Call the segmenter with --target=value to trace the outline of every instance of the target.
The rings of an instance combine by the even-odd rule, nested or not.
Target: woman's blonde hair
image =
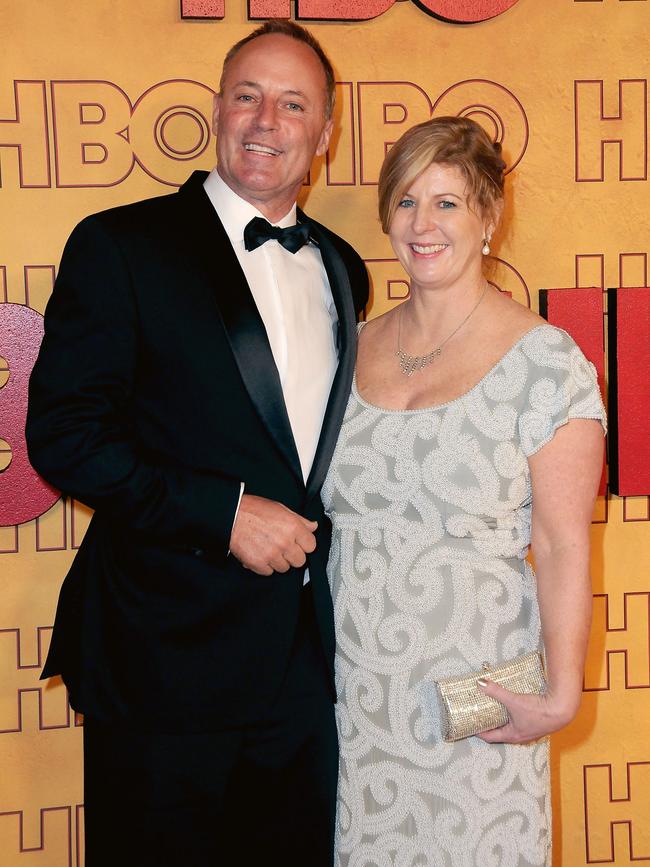
[[[415,179],[433,163],[456,167],[467,179],[469,202],[476,207],[482,216],[487,216],[497,223],[500,202],[503,198],[505,163],[501,155],[501,144],[492,142],[482,126],[469,118],[444,115],[419,124],[406,131],[392,147],[384,160],[379,179],[379,214],[383,231],[387,233],[401,198]]]

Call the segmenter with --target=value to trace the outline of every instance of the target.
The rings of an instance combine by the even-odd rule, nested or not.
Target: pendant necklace
[[[477,309],[487,291],[488,285],[486,280],[484,288],[481,294],[473,307],[467,315],[460,323],[437,347],[426,354],[421,356],[417,355],[410,355],[402,349],[400,343],[402,315],[404,304],[400,309],[398,317],[397,350],[395,354],[399,361],[400,367],[403,374],[409,377],[416,371],[421,370],[435,360],[441,353],[442,349],[445,345],[466,323]]]

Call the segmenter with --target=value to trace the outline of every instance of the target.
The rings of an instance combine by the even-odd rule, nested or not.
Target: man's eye
[[[299,104],[295,103],[288,103],[287,106],[291,111],[303,111],[303,107]]]
[[[249,94],[242,94],[237,97],[237,101],[248,102],[253,101],[253,96]]]

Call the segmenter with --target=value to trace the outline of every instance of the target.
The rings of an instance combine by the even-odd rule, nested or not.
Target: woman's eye
[[[449,200],[442,200],[439,202],[439,206],[442,210],[443,209],[455,208],[456,207],[455,203]]]
[[[412,207],[416,204],[415,203],[412,199],[408,198],[403,198],[399,203],[398,207],[404,208],[408,208]]]

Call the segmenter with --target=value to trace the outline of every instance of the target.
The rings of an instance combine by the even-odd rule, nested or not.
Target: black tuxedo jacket
[[[311,236],[320,249],[339,316],[339,361],[310,478],[304,483],[276,369],[264,326],[229,240],[202,186],[206,173],[195,173],[178,192],[89,216],[77,226],[66,245],[54,291],[45,315],[45,337],[31,378],[27,436],[32,465],[51,483],[96,511],[61,591],[50,652],[42,676],[62,673],[74,708],[97,719],[181,731],[253,721],[280,689],[295,632],[303,579],[303,569],[261,578],[226,553],[242,480],[248,493],[274,499],[318,523],[316,551],[307,558],[324,655],[332,678],[334,640],[332,606],[325,573],[331,531],[319,494],[346,406],[354,366],[356,314],[367,302],[368,284],[364,263],[346,242],[312,220]]]

